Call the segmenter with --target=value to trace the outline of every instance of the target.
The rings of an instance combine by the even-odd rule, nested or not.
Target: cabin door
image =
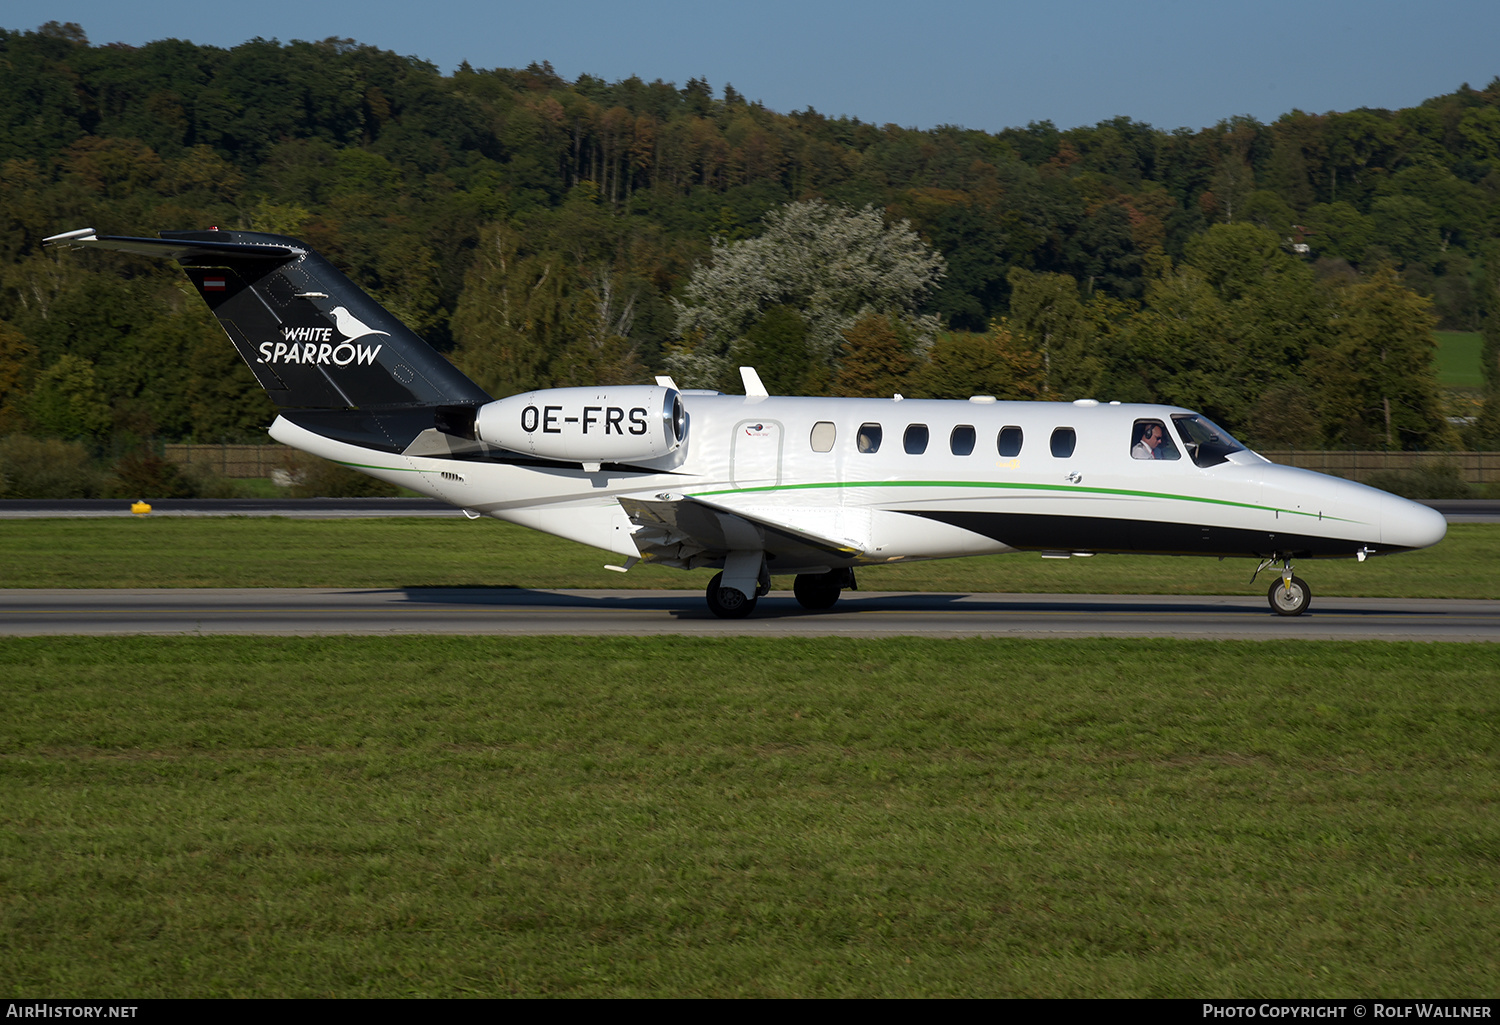
[[[744,420],[735,425],[731,447],[733,462],[733,479],[736,487],[765,487],[778,485],[781,475],[783,431],[781,423],[767,420]]]

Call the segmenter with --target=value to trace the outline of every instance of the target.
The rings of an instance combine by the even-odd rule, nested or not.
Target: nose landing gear
[[[1296,616],[1302,614],[1310,604],[1311,592],[1306,582],[1300,578],[1288,575],[1285,579],[1276,581],[1268,591],[1268,600],[1271,607],[1279,616]]]
[[[1293,575],[1293,569],[1290,557],[1283,557],[1280,579],[1270,586],[1267,596],[1271,609],[1281,616],[1298,616],[1305,612],[1310,604],[1312,593],[1310,588],[1304,580]],[[1277,560],[1274,556],[1262,563],[1256,570],[1256,575]]]

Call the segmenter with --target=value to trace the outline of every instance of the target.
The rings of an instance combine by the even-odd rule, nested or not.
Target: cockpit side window
[[[1140,460],[1178,460],[1181,454],[1164,422],[1158,419],[1139,419],[1134,422],[1131,435],[1131,457]]]
[[[877,423],[866,423],[861,425],[857,435],[857,448],[860,453],[872,454],[879,451],[883,434],[882,426]]]
[[[1197,466],[1205,468],[1225,462],[1230,454],[1245,450],[1245,446],[1232,437],[1229,433],[1198,413],[1172,414],[1172,418],[1182,438],[1189,455]]]

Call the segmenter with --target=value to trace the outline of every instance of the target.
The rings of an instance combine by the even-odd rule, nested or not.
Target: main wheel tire
[[[825,610],[835,606],[841,594],[840,575],[835,573],[823,574],[799,574],[794,579],[794,594],[801,607],[808,610]]]
[[[1300,578],[1293,576],[1290,581],[1290,589],[1280,578],[1274,582],[1268,592],[1268,601],[1272,609],[1280,616],[1299,616],[1309,607],[1312,595],[1309,586]]]
[[[749,616],[757,604],[757,597],[753,595],[748,596],[737,589],[722,586],[723,573],[714,575],[706,590],[705,596],[708,607],[718,618],[737,619]]]

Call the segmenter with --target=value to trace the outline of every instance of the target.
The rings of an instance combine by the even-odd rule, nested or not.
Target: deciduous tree
[[[1019,340],[1038,353],[1041,363],[1041,397],[1045,399],[1068,399],[1093,396],[1103,377],[1106,361],[1092,344],[1095,325],[1085,311],[1075,280],[1067,275],[1052,273],[1039,274],[1017,268],[1008,274],[1012,292],[1009,326]]]
[[[988,332],[953,332],[940,335],[911,377],[912,397],[960,399],[979,394],[989,394],[1001,399],[1033,399],[1039,394],[1041,383],[1041,360],[1039,354],[1018,344],[1008,327],[1004,323],[993,325]]]
[[[710,261],[696,268],[680,300],[674,300],[679,336],[685,345],[668,360],[681,383],[708,387],[726,383],[732,372],[731,347],[774,306],[785,305],[797,309],[807,324],[806,345],[810,362],[836,362],[844,332],[869,315],[893,317],[905,324],[918,342],[930,338],[936,327],[935,318],[918,316],[920,303],[942,277],[946,264],[904,221],[892,224],[872,207],[857,211],[816,201],[789,204],[767,215],[763,234],[734,244],[716,240]]]
[[[1373,275],[1342,290],[1336,300],[1327,343],[1314,355],[1314,379],[1319,383],[1326,435],[1335,443],[1403,449],[1447,446],[1457,441],[1445,420],[1433,364],[1435,345],[1432,333],[1435,323],[1430,301],[1404,287],[1392,269],[1384,266]]]

